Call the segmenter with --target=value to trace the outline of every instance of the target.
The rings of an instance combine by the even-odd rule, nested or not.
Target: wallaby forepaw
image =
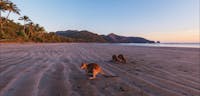
[[[94,77],[90,77],[89,80],[96,79]]]

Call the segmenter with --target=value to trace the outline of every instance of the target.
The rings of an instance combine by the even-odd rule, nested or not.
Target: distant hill
[[[139,37],[130,37],[120,36],[113,33],[112,33],[108,35],[99,35],[92,32],[87,31],[85,30],[81,31],[73,30],[68,30],[66,31],[57,31],[56,34],[60,36],[71,38],[75,39],[75,41],[82,42],[101,42],[116,43],[156,43],[153,41],[149,40]]]
[[[147,40],[147,39],[139,37],[130,37],[120,36],[113,33],[110,34],[106,36],[105,35],[101,35],[108,41],[112,43],[156,43],[153,41]]]
[[[62,36],[74,39],[76,42],[107,42],[103,37],[99,35],[85,30],[81,31],[73,30],[69,30],[65,31],[57,31],[56,34]]]

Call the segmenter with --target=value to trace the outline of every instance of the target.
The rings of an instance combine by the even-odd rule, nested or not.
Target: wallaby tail
[[[107,75],[103,75],[104,77],[109,78],[115,77],[119,77],[119,76]]]
[[[102,71],[100,73],[105,77],[107,78],[112,77],[119,77],[119,76],[107,75]]]

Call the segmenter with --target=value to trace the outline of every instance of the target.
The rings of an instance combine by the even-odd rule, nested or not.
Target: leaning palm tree
[[[19,20],[23,20],[24,22],[24,31],[25,33],[26,26],[26,22],[27,22],[31,21],[28,16],[23,16],[18,19]]]
[[[1,17],[1,11],[4,12],[7,10],[7,2],[4,0],[0,0],[0,19]]]
[[[8,19],[9,16],[11,12],[15,13],[19,15],[20,15],[20,9],[16,6],[17,5],[11,2],[9,4],[8,2],[6,9],[8,12],[8,14],[6,18]]]
[[[2,33],[3,25],[5,22],[6,24],[6,21],[8,21],[8,19],[9,16],[11,12],[15,13],[19,15],[20,15],[19,11],[20,13],[20,9],[16,6],[17,5],[8,0],[0,0],[0,26],[1,30],[0,30]],[[8,11],[8,14],[6,18],[7,20],[5,21],[4,23],[3,18],[1,16],[1,10],[3,12]]]

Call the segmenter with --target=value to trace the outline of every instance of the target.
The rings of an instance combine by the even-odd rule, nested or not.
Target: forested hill
[[[88,31],[84,30],[82,31],[72,30],[69,30],[65,31],[57,31],[56,33],[57,35],[69,38],[75,39],[76,41],[89,42],[100,42],[115,43],[154,43],[154,41],[148,40],[144,38],[140,37],[130,37],[120,36],[113,33],[112,33],[108,35],[99,35],[95,33]]]

